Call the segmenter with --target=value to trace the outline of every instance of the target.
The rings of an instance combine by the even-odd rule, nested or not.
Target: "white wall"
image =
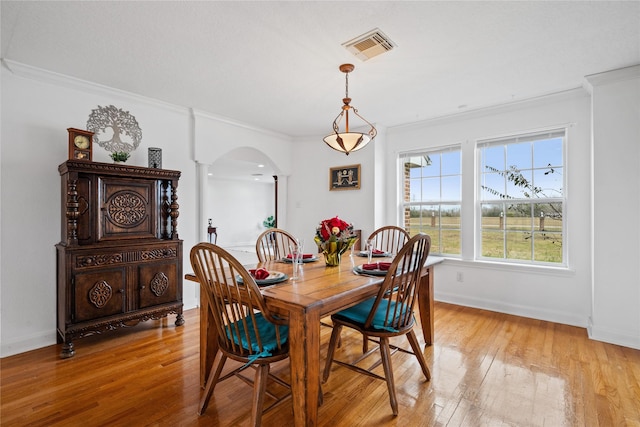
[[[1,106],[1,200],[2,206],[0,299],[1,343],[0,354],[4,356],[56,343],[56,258],[54,245],[60,241],[61,202],[60,179],[57,167],[68,159],[68,127],[85,128],[91,110],[100,105],[113,105],[131,113],[137,119],[142,131],[142,143],[129,159],[128,164],[147,166],[147,147],[163,148],[163,168],[182,171],[178,189],[179,216],[177,230],[187,249],[195,243],[196,229],[195,225],[196,193],[195,163],[191,159],[189,111],[157,102],[18,65],[13,63],[14,74],[3,66],[1,72],[2,95]],[[184,281],[184,309],[197,306],[195,284]],[[94,145],[94,161],[111,162],[105,150]],[[190,270],[188,255],[185,259],[185,271]]]
[[[593,309],[590,336],[595,339],[640,348],[640,222],[638,218],[640,205],[640,65],[587,77],[592,89],[593,141],[593,286]]]
[[[385,137],[380,135],[374,141],[362,149],[347,156],[331,149],[324,143],[321,136],[297,140],[293,146],[292,174],[288,180],[289,196],[287,205],[288,215],[287,229],[298,237],[305,239],[305,249],[310,250],[315,248],[313,241],[315,231],[321,220],[337,216],[353,225],[355,229],[360,229],[365,237],[374,230],[375,194],[383,194],[384,188],[375,186],[374,176],[376,172],[374,161],[375,145]],[[361,188],[354,190],[329,190],[329,168],[350,165],[361,164]]]
[[[476,140],[558,126],[569,126],[567,154],[567,196],[569,203],[566,219],[569,256],[567,269],[516,266],[508,264],[474,261],[475,206],[471,203],[463,204],[462,217],[462,259],[445,262],[436,268],[435,296],[438,300],[585,327],[589,316],[590,300],[590,189],[589,154],[590,132],[589,97],[586,91],[579,89],[552,96],[415,124],[410,126],[388,129],[387,159],[396,159],[399,152],[428,148],[443,147],[460,143],[462,147],[463,179],[462,187],[463,200],[475,200],[475,177],[474,172]],[[389,194],[389,205],[397,208],[399,201],[398,184],[388,186],[394,190],[394,194]],[[463,282],[456,281],[457,272],[462,272]],[[394,176],[389,178],[397,183],[397,168]]]

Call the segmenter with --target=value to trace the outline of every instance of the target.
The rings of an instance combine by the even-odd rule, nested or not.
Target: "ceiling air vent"
[[[377,28],[371,31],[342,44],[346,49],[352,53],[358,58],[364,61],[391,50],[396,46],[386,35]]]

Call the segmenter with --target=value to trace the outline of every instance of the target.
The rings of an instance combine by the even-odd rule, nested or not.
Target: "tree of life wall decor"
[[[104,107],[100,106],[92,111],[87,122],[87,131],[94,132],[93,141],[106,150],[113,153],[118,152],[131,153],[139,146],[142,136],[142,132],[135,117],[128,112],[111,105]]]
[[[352,165],[336,167],[331,167],[329,175],[330,181],[329,190],[351,190],[360,189],[361,184],[360,173],[361,168],[359,163],[358,165]]]

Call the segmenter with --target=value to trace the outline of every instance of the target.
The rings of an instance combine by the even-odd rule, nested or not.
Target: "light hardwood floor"
[[[413,356],[396,352],[393,361],[399,405],[399,417],[392,417],[385,383],[335,365],[328,382],[323,386],[324,404],[319,410],[319,426],[640,426],[640,351],[589,340],[584,329],[436,302],[435,345],[423,348],[433,379],[426,383]],[[143,322],[136,327],[76,341],[76,357],[65,360],[59,359],[60,346],[52,346],[1,359],[1,425],[12,426],[239,426],[248,424],[252,389],[235,378],[220,384],[215,391],[206,414],[200,417],[196,413],[200,394],[198,364],[199,341],[198,309],[185,311],[186,326],[174,327],[174,315],[167,320]],[[291,400],[263,416],[263,425],[280,427],[292,424]],[[335,358],[353,358],[361,349],[361,337],[343,330],[343,343]],[[322,364],[331,329],[322,327]],[[281,362],[272,370],[288,378],[288,362]],[[283,390],[273,386],[275,394]]]

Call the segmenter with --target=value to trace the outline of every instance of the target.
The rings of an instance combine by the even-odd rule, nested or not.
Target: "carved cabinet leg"
[[[73,342],[69,341],[70,342],[66,342],[63,344],[62,351],[60,357],[64,359],[65,358],[70,358],[74,356],[75,354],[75,350]]]
[[[185,321],[182,313],[180,313],[176,315],[176,319],[175,324],[176,326],[180,326],[184,325]]]

